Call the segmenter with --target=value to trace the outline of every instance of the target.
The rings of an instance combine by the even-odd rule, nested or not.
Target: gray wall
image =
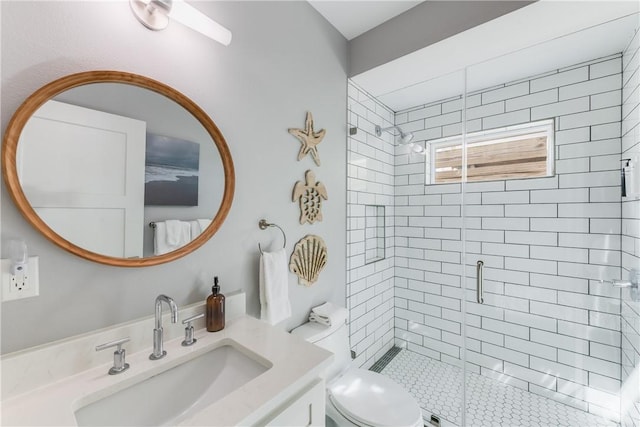
[[[413,52],[508,13],[532,3],[533,1],[518,0],[514,1],[502,0],[500,1],[426,1],[416,6],[379,26],[374,28],[350,41],[350,66],[349,75],[353,76]]]
[[[166,265],[134,269],[110,267],[86,261],[65,252],[41,237],[19,214],[2,184],[2,249],[10,238],[25,238],[32,254],[40,257],[40,297],[2,303],[2,353],[6,353],[152,314],[155,295],[170,294],[180,306],[206,298],[214,275],[220,275],[223,293],[241,289],[247,292],[249,314],[258,315],[258,243],[281,245],[278,231],[259,231],[257,221],[263,217],[282,226],[287,233],[287,249],[290,254],[296,241],[310,233],[322,236],[328,247],[328,264],[313,288],[300,287],[295,276],[289,278],[294,316],[283,326],[290,328],[303,321],[311,306],[327,300],[345,304],[346,135],[346,85],[347,41],[305,2],[200,2],[196,6],[233,31],[232,45],[225,47],[175,23],[163,32],[150,32],[135,20],[126,2],[1,2],[2,133],[18,104],[43,84],[67,74],[98,69],[121,70],[145,75],[166,83],[190,97],[212,117],[227,139],[236,167],[236,193],[229,217],[212,240],[190,255]],[[291,202],[292,186],[311,168],[328,189],[329,198],[323,206],[324,222],[302,226],[298,224],[298,206]],[[289,127],[304,127],[305,111],[313,112],[317,129],[327,128],[327,135],[319,148],[323,166],[317,168],[309,157],[297,163],[298,141],[286,132]]]

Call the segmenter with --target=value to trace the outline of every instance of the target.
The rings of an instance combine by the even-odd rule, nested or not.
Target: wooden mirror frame
[[[198,105],[181,93],[169,86],[144,76],[118,71],[90,71],[69,75],[53,81],[37,90],[24,101],[16,111],[8,124],[3,140],[2,153],[2,174],[9,193],[20,212],[30,224],[49,240],[58,246],[82,258],[107,265],[125,267],[137,267],[157,265],[183,257],[206,243],[218,230],[228,214],[232,204],[235,187],[235,175],[233,162],[225,139],[213,121]],[[143,258],[121,258],[104,255],[89,251],[74,244],[65,239],[49,227],[32,208],[23,191],[18,177],[16,161],[17,147],[22,130],[35,111],[46,102],[63,92],[72,88],[93,83],[122,83],[144,88],[165,96],[189,111],[200,123],[211,137],[219,152],[224,170],[224,192],[219,209],[208,228],[195,239],[186,245],[174,251],[162,255]]]

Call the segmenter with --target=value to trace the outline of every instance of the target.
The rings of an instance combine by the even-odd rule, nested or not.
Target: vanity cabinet
[[[325,383],[323,379],[318,378],[273,412],[269,418],[265,425],[269,427],[310,426],[325,426]]]

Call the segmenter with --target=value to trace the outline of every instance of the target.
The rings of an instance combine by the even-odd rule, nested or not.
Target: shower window
[[[554,172],[554,120],[545,120],[536,122],[467,134],[467,181],[471,182],[510,179],[552,176]],[[462,181],[462,135],[429,141],[431,163],[427,163],[428,184],[453,183]]]

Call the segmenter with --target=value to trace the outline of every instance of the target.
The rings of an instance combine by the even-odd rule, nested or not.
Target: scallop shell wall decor
[[[297,275],[299,280],[299,285],[310,286],[316,282],[320,273],[325,266],[327,261],[327,248],[325,243],[322,238],[316,235],[308,235],[296,243],[294,250],[291,256],[289,265],[290,271]]]

